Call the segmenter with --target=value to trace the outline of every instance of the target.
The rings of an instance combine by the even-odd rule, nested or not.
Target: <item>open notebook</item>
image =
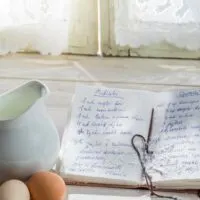
[[[163,92],[154,92],[111,88],[84,86],[77,86],[73,102],[70,123],[63,136],[61,160],[59,172],[66,182],[74,182],[102,184],[132,187],[146,186],[140,163],[138,157],[131,144],[131,139],[135,134],[139,134],[145,137],[149,142],[149,149],[154,153],[145,157],[144,162],[148,173],[151,177],[154,186],[158,188],[183,189],[199,189],[200,181],[200,89]],[[150,134],[149,128],[152,120],[152,129]],[[142,152],[142,146],[138,140],[138,146],[141,146]],[[152,110],[154,110],[154,114],[152,118]]]
[[[148,191],[140,190],[134,190],[120,189],[116,189],[100,188],[96,187],[92,188],[88,187],[84,187],[68,186],[67,192],[68,190],[68,192],[66,200],[116,200],[164,200],[161,198],[151,196],[149,192]],[[175,198],[178,200],[199,200],[199,198],[197,194],[193,193],[179,193],[163,192],[159,192],[159,195],[168,196]],[[172,200],[166,197],[166,198],[163,199],[169,200]]]

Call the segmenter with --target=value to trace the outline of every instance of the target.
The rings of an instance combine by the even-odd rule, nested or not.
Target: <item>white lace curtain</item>
[[[70,40],[79,41],[78,37],[85,34],[84,40],[81,40],[83,46],[89,47],[88,43],[94,40],[93,44],[95,41],[96,34],[93,26],[88,25],[90,19],[90,24],[95,24],[97,20],[97,15],[90,16],[90,11],[96,7],[95,0],[85,2],[85,0],[80,1],[76,0],[0,0],[0,55],[23,50],[32,50],[40,52],[42,54],[49,54],[58,55],[68,50]],[[200,50],[200,0],[113,0],[115,7],[115,23],[114,27],[116,43],[121,46],[129,45],[130,47],[137,48],[141,46],[147,46],[153,44],[158,44],[164,41],[180,48],[186,48],[189,50]],[[72,26],[74,22],[71,18],[73,12],[74,19],[78,13],[82,12],[81,9],[87,10],[75,21],[80,22],[80,17],[84,21],[78,30],[79,34],[74,34],[74,29],[69,32],[70,22]],[[77,47],[78,42],[74,42],[73,47]],[[90,34],[93,31],[93,40]],[[89,7],[89,4],[93,4],[93,7]],[[77,26],[75,30],[77,33]],[[75,35],[75,37],[70,36]]]
[[[0,0],[0,54],[6,54],[10,52],[16,52],[22,50],[32,50],[40,52],[42,54],[50,54],[57,55],[67,50],[68,46],[68,31],[71,6],[70,4],[71,0]]]
[[[200,1],[198,0],[114,0],[115,4],[115,31],[116,43],[121,46],[129,45],[134,48],[138,48],[141,46],[147,46],[153,44],[158,44],[161,42],[166,42],[176,46],[180,48],[184,48],[190,50],[200,50]]]

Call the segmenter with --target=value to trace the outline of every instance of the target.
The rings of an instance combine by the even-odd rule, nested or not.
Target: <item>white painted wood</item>
[[[116,21],[117,15],[118,15],[117,11],[118,9],[120,13],[120,7],[119,0],[102,0],[101,4],[102,12],[105,14],[101,17],[102,19],[102,31],[103,29],[102,36],[102,44],[103,54],[107,56],[123,56],[140,57],[173,58],[189,58],[196,59],[200,58],[200,51],[191,51],[181,48],[179,48],[174,45],[164,42],[157,44],[146,46],[142,46],[139,48],[132,48],[131,45],[121,46],[117,44],[116,43],[116,37],[115,33],[116,29],[116,22],[120,27],[120,23],[123,28],[123,23],[131,23],[128,21],[124,22],[120,22],[118,18]],[[133,1],[131,0],[124,0],[127,1]],[[123,36],[121,37],[125,37],[127,36]],[[122,11],[125,12],[127,11]]]
[[[109,87],[127,88],[160,91],[165,90],[169,90],[177,88],[183,88],[200,87],[200,63],[197,61],[192,61],[170,60],[152,59],[114,58],[83,57],[73,56],[63,56],[57,57],[33,55],[25,55],[22,54],[4,57],[0,57],[0,93],[12,88],[19,84],[32,79],[38,79],[44,82],[50,88],[51,94],[47,100],[48,110],[56,124],[60,134],[62,134],[67,123],[75,88],[77,84],[101,85],[105,85]]]
[[[68,32],[69,37],[68,40],[69,44],[69,48],[66,51],[66,53],[81,54],[88,55],[88,54],[92,55],[96,55],[98,50],[98,20],[97,0],[71,0],[72,2],[72,16],[70,17],[69,34]]]
[[[110,58],[66,56],[53,57],[34,55],[12,55],[14,56],[2,57],[0,60],[0,78],[29,79],[38,79],[55,81],[74,82],[80,81],[92,83],[93,82],[109,83],[150,84],[195,85],[200,85],[200,64],[198,61],[180,60],[158,59],[140,59],[118,58]]]

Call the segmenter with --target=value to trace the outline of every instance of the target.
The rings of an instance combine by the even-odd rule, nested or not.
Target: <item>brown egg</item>
[[[22,182],[18,180],[10,180],[4,183],[0,186],[0,200],[30,200],[30,194],[28,189],[25,183]]]
[[[34,200],[64,200],[65,196],[66,188],[65,184],[62,178],[56,174],[49,172],[39,172],[35,174],[28,180],[27,185],[31,194],[31,199]]]

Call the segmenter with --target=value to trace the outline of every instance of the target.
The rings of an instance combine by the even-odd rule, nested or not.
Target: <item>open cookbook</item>
[[[199,200],[199,198],[197,194],[193,193],[185,193],[162,192],[158,192],[159,195],[166,196],[166,198],[160,198],[153,196],[151,196],[149,191],[141,190],[118,189],[105,188],[91,187],[83,187],[71,186],[67,186],[67,190],[68,192],[66,200],[117,200],[162,200],[166,199],[167,200],[172,200],[168,198],[169,196],[174,198],[178,200]]]
[[[149,151],[153,153],[142,158],[147,172],[150,177],[155,188],[172,189],[200,189],[200,89],[161,92],[157,92],[100,87],[96,87],[79,85],[76,89],[73,101],[70,122],[64,134],[61,150],[61,160],[58,173],[65,179],[66,183],[76,183],[112,185],[121,187],[121,186],[129,188],[146,187],[146,183],[141,165],[138,156],[131,143],[133,135],[142,135],[148,142]],[[138,140],[138,149],[140,146],[141,156],[143,150],[142,145],[140,140]]]

